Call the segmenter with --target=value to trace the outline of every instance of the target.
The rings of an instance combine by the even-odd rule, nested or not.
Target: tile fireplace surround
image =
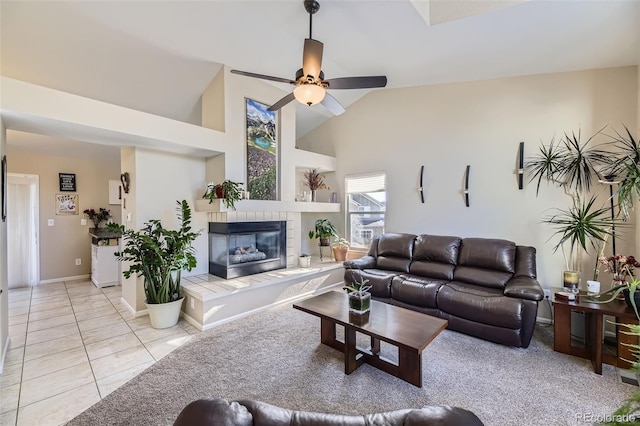
[[[267,307],[285,303],[290,303],[300,298],[326,291],[331,287],[342,284],[344,270],[340,261],[313,262],[311,268],[298,268],[297,260],[301,243],[301,211],[339,211],[340,203],[301,203],[271,202],[270,206],[285,207],[287,211],[248,211],[241,210],[253,207],[264,208],[265,201],[243,200],[237,204],[238,211],[226,211],[217,203],[210,205],[206,199],[203,204],[196,202],[196,211],[207,211],[209,222],[226,222],[286,221],[286,269],[280,269],[256,275],[251,275],[227,280],[210,275],[185,277],[182,287],[186,297],[183,307],[184,318],[198,329],[203,330],[239,318]]]

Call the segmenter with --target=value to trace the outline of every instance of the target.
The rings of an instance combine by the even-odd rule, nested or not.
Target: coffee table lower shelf
[[[344,293],[332,291],[294,304],[293,308],[321,317],[321,343],[344,353],[344,374],[350,374],[364,363],[368,364],[418,387],[422,387],[422,351],[447,325],[448,321],[377,301],[372,301],[369,316],[366,320],[349,315],[347,297]],[[398,359],[397,363],[380,355],[380,344],[381,340],[398,348]],[[361,333],[370,337],[370,346],[366,348],[358,347],[356,341],[356,333]],[[337,338],[336,328],[338,324],[344,327],[345,335],[344,341]]]
[[[349,375],[364,363],[368,364],[378,369],[401,379],[418,387],[422,387],[422,372],[421,351],[413,350],[407,350],[398,346],[398,363],[380,355],[380,340],[370,335],[371,345],[367,348],[358,347],[356,343],[356,328],[345,326],[345,340],[342,341],[336,337],[336,322],[328,319],[321,319],[321,343],[344,353],[344,362],[345,374]]]

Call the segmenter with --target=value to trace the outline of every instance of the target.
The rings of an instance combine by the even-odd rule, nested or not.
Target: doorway
[[[7,256],[8,288],[28,287],[35,286],[39,283],[39,205],[38,199],[39,187],[39,176],[35,175],[8,173],[7,210]]]

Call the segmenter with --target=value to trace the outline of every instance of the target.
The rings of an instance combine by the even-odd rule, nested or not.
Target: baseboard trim
[[[72,281],[84,279],[90,279],[91,275],[89,274],[84,274],[86,275],[71,276],[67,277],[63,277],[54,279],[42,280],[39,281],[38,285],[43,284],[47,284],[56,283],[64,281]]]
[[[148,310],[146,309],[138,311],[135,310],[125,299],[121,297],[120,301],[134,317],[135,318],[141,317],[147,315],[148,315]]]
[[[550,325],[548,324],[552,324],[552,323],[551,319],[542,317],[537,317],[536,319],[536,323],[545,324]]]

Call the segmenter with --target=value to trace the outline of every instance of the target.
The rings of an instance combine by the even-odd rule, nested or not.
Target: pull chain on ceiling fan
[[[309,37],[304,42],[302,68],[295,73],[295,80],[236,70],[231,70],[231,73],[272,81],[286,83],[296,86],[293,92],[285,96],[270,107],[269,112],[278,110],[295,99],[304,104],[310,106],[320,103],[335,115],[341,115],[345,110],[336,99],[325,90],[328,89],[356,89],[385,87],[387,82],[386,76],[373,76],[347,77],[325,80],[321,67],[323,52],[323,43],[312,38],[312,17],[319,10],[320,6],[316,0],[303,0],[304,6],[309,15]]]

